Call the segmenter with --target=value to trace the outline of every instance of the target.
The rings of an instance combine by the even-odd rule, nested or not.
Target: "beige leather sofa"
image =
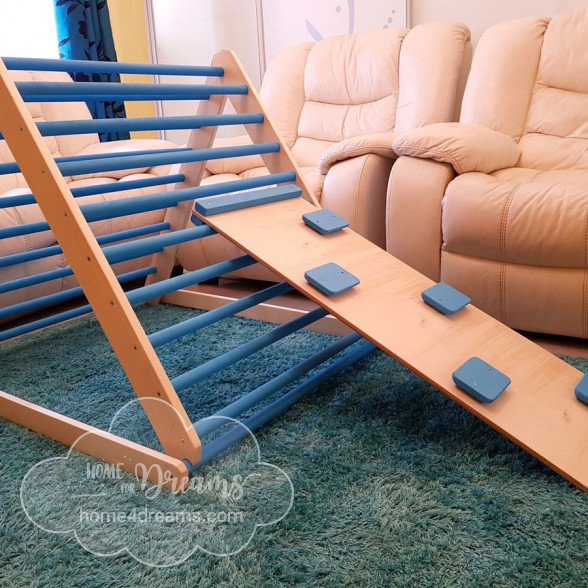
[[[534,18],[502,23],[486,31],[477,47],[465,92],[459,124],[435,125],[396,137],[394,148],[399,157],[391,176],[387,215],[388,251],[435,280],[444,280],[472,297],[475,304],[515,329],[587,338],[588,332],[588,74],[588,11],[561,14],[553,18]]]
[[[286,48],[271,61],[265,74],[260,92],[262,101],[301,169],[305,180],[324,208],[331,209],[348,220],[352,228],[381,247],[385,248],[385,208],[387,184],[394,157],[391,147],[393,133],[435,122],[453,120],[456,113],[471,60],[470,31],[460,23],[427,23],[411,29],[389,29],[327,38],[315,43],[309,42]],[[181,246],[178,259],[184,269],[191,270],[238,255],[239,251],[220,236]],[[209,161],[206,183],[234,180],[268,173],[260,156]],[[217,146],[248,143],[248,136],[215,141]],[[273,278],[271,274],[254,269],[240,272],[241,276]]]
[[[97,134],[49,137],[45,140],[52,154],[57,157],[80,156],[115,152],[172,148],[177,146],[169,141],[143,139],[100,143]],[[35,121],[90,119],[91,115],[84,103],[27,103]],[[70,188],[145,178],[167,173],[170,167],[160,168],[145,168],[66,178]],[[0,309],[28,300],[64,290],[76,283],[72,276],[0,294]],[[0,268],[0,284],[35,274],[65,267],[67,263],[63,254]],[[140,214],[90,223],[95,235],[106,235],[149,224],[162,222],[166,210]],[[50,230],[32,234],[0,239],[0,257],[55,245],[56,241]],[[45,220],[36,204],[23,206],[0,208],[0,227],[10,227]],[[0,175],[0,199],[29,192],[22,174]],[[123,192],[82,197],[78,201],[83,204],[166,190],[163,186]],[[46,80],[71,81],[67,73],[13,72],[13,79],[21,81]],[[116,273],[124,273],[144,266],[143,259],[116,264],[115,269]],[[13,158],[5,142],[0,140],[0,163],[11,162]]]

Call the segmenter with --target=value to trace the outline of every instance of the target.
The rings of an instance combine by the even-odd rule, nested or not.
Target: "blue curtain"
[[[60,54],[61,58],[85,60],[117,61],[110,21],[107,0],[54,0],[54,5]],[[122,118],[126,117],[124,102],[120,101],[113,102],[92,102],[87,104],[94,118]],[[116,74],[89,74],[81,72],[72,74],[73,79],[80,82],[91,81],[120,82],[120,76]],[[103,133],[99,136],[101,141],[106,141],[129,138],[129,133]]]

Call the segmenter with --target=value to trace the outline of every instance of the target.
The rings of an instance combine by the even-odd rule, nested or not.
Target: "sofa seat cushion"
[[[586,311],[588,303],[588,283],[585,269],[575,268],[541,267],[506,263],[442,251],[440,278],[471,297],[474,305],[513,328],[519,330],[584,338],[588,338],[588,315]]]
[[[0,294],[0,309],[4,309],[20,303],[66,290],[77,286],[78,282],[72,274],[67,276]],[[29,261],[15,265],[0,268],[0,283],[5,283],[43,273],[61,269],[69,265],[63,253],[53,256]],[[151,255],[115,264],[111,266],[117,275],[140,269],[149,266]],[[12,320],[13,316],[6,318],[0,316],[0,324]]]
[[[98,221],[89,224],[95,236],[111,234],[138,227],[162,222],[167,212],[163,209]],[[32,286],[15,290],[0,294],[0,309],[29,300],[62,291],[78,285],[73,275]],[[42,258],[0,268],[0,283],[4,283],[36,274],[66,267],[68,262],[63,254]],[[56,240],[51,230],[3,239],[0,239],[0,257],[34,250],[56,245]],[[0,227],[11,227],[45,220],[37,204],[23,206],[0,209]],[[81,204],[108,201],[166,190],[165,187],[150,187],[136,190],[84,197],[77,200]],[[148,266],[151,255],[113,265],[116,274],[120,274]],[[68,185],[72,188],[91,185],[113,183],[117,180],[105,178],[93,178],[74,181]],[[0,193],[0,197],[28,193],[28,189],[24,188]],[[123,181],[153,177],[149,174],[136,174],[127,176]]]
[[[588,219],[586,215],[586,186],[588,182],[588,170],[555,170],[542,172],[538,170],[511,168],[489,175],[478,173],[463,174],[450,183],[444,198],[442,227],[444,251],[493,261],[530,266],[566,268],[586,268],[588,253]]]
[[[76,153],[76,157],[91,157],[99,155],[108,155],[138,152],[145,151],[169,150],[178,148],[175,144],[169,141],[158,139],[129,139],[127,140],[120,140],[103,143],[95,143],[88,146]],[[76,175],[71,179],[102,178],[108,178],[119,179],[124,178],[132,174],[137,174],[146,172],[151,168],[156,168],[156,166],[147,164],[136,168],[126,168],[119,170],[112,170]],[[164,170],[168,167],[164,165]]]
[[[97,221],[90,223],[90,227],[96,236],[114,233],[145,225],[161,222],[167,210],[163,209]],[[50,246],[56,244],[56,240],[51,231],[43,231],[4,239],[0,239],[0,257]],[[0,227],[11,227],[44,221],[44,217],[37,203],[15,207],[0,208]],[[157,192],[166,188],[152,187],[83,197],[76,200],[81,205],[128,198]],[[93,179],[75,180],[67,184],[70,188],[113,183],[117,181],[110,178],[91,178]],[[6,191],[0,198],[17,195],[30,192],[25,188]],[[149,174],[133,174],[120,181],[145,179],[153,176]]]

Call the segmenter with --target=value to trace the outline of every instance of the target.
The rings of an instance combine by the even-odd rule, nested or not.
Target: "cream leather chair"
[[[394,148],[399,157],[391,177],[387,215],[388,251],[435,280],[443,280],[471,296],[476,305],[515,329],[588,338],[588,75],[588,10],[545,18],[532,18],[498,24],[484,33],[476,50],[464,97],[460,123],[423,128],[396,138]]]
[[[141,139],[100,143],[97,134],[48,137],[44,140],[53,156],[60,157],[106,154],[114,152],[174,148],[175,144],[168,141]],[[64,178],[71,188],[147,178],[168,173],[170,166],[127,170]],[[92,119],[85,103],[67,103],[26,103],[35,121],[78,120]],[[35,274],[61,268],[68,265],[63,254],[0,267],[0,284]],[[34,298],[59,292],[75,285],[75,279],[71,276],[0,294],[0,309]],[[96,235],[106,235],[149,224],[160,223],[166,212],[162,210],[95,222],[89,224]],[[50,230],[19,236],[0,239],[0,256],[16,254],[54,245],[56,241]],[[11,227],[45,220],[37,204],[23,206],[0,208],[0,228]],[[21,173],[0,175],[0,199],[29,192]],[[137,189],[130,191],[82,197],[78,201],[82,204],[114,199],[166,190],[164,186]],[[14,81],[72,81],[68,74],[46,72],[12,72]],[[145,266],[144,259],[120,263],[115,266],[116,273],[124,273]],[[13,162],[13,157],[4,140],[0,144],[0,163]]]
[[[325,208],[331,209],[349,221],[352,228],[381,247],[385,248],[385,213],[386,191],[391,167],[395,158],[391,146],[395,132],[436,122],[453,120],[460,103],[459,83],[464,83],[471,60],[470,31],[460,23],[427,23],[411,29],[392,29],[331,37],[315,43],[309,42],[286,48],[272,60],[265,74],[260,93],[263,102],[301,169],[307,184]],[[185,269],[191,270],[238,255],[239,251],[221,237],[214,237],[180,247],[178,261]],[[268,171],[259,156],[209,162],[207,168],[210,175],[203,183],[227,181],[264,174]],[[240,271],[240,276],[273,278],[271,274],[256,269]],[[248,143],[248,137],[216,140],[216,146]]]

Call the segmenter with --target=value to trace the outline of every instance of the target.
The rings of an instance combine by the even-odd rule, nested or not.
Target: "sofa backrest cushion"
[[[517,141],[522,152],[518,166],[539,169],[588,169],[588,76],[588,10],[560,14],[552,18],[523,19],[501,23],[487,30],[482,36],[476,49],[463,101],[461,121],[480,124],[507,134]]]
[[[305,43],[285,49],[272,60],[265,74],[260,94],[270,114],[299,164],[305,166],[317,166],[322,153],[333,143],[360,135],[406,129],[431,123],[452,120],[455,106],[458,80],[470,40],[469,29],[460,23],[426,23],[411,30],[400,28],[329,37],[315,43]]]
[[[521,166],[541,169],[588,169],[588,10],[579,12],[556,15],[551,21],[545,33],[536,80],[527,118],[525,132],[520,142],[522,151]]]
[[[463,99],[460,121],[482,125],[504,133],[518,140],[524,133],[530,99],[536,79],[544,34],[550,19],[544,18],[532,18],[504,22],[489,28],[481,37],[475,51]]]
[[[328,38],[316,44],[308,54],[304,74],[304,87],[305,99],[298,125],[298,135],[333,142],[350,137],[371,132],[393,129],[398,101],[400,48],[407,32],[404,28]]]

